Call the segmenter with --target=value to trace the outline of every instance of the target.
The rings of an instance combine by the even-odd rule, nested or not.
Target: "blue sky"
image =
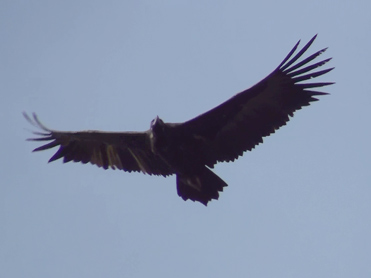
[[[0,2],[0,73],[2,141],[0,168],[0,277],[327,277],[371,277],[370,172],[370,136],[369,125],[371,97],[369,85],[371,56],[370,1],[161,1],[5,1]],[[329,66],[337,68],[320,80],[337,82],[326,89],[331,95],[297,113],[287,126],[265,139],[264,143],[235,162],[216,165],[215,172],[229,184],[218,201],[211,202],[208,207],[181,199],[176,195],[175,177],[164,178],[114,171],[104,171],[94,166],[60,162],[46,163],[53,152],[30,153],[38,145],[25,141],[31,128],[21,115],[22,111],[36,112],[47,127],[62,130],[146,130],[156,114],[168,122],[185,121],[215,106],[262,79],[276,67],[300,38],[303,45],[316,33],[320,34],[308,53],[329,46],[323,57],[334,57]]]

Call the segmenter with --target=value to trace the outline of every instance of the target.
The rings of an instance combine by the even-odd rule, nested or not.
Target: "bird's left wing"
[[[173,173],[169,165],[160,158],[152,153],[151,151],[147,132],[110,132],[90,131],[70,132],[51,130],[42,125],[35,113],[32,118],[24,113],[25,118],[33,125],[43,131],[41,132],[32,132],[39,138],[31,138],[26,140],[33,141],[52,141],[33,150],[38,151],[50,149],[59,146],[57,152],[50,158],[49,162],[62,158],[64,163],[71,161],[76,162],[81,162],[85,164],[89,162],[105,169],[109,168],[122,170],[130,172],[135,171],[140,171],[144,173],[150,174],[167,176]]]
[[[316,52],[301,61],[297,62],[300,57],[306,52],[316,38],[315,35],[297,54],[293,56],[300,42],[298,42],[278,67],[269,75],[254,86],[240,93],[213,109],[176,127],[179,134],[184,134],[183,143],[196,150],[201,161],[210,167],[219,161],[232,161],[242,155],[244,151],[251,150],[258,144],[263,142],[263,137],[268,136],[287,123],[295,111],[317,100],[316,96],[327,94],[315,89],[334,83],[328,82],[305,83],[332,70],[332,68],[311,72],[327,63],[331,58],[314,63],[310,63],[327,49],[326,48]]]

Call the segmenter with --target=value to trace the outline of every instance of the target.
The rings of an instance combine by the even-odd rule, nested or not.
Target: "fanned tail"
[[[223,180],[209,169],[205,167],[201,171],[196,174],[189,175],[185,175],[177,174],[177,191],[179,196],[184,200],[189,199],[193,201],[197,201],[207,206],[207,203],[213,199],[219,199],[219,192],[222,192],[224,187],[228,186]]]

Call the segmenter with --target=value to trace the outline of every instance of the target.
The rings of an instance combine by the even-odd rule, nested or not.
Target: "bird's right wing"
[[[38,151],[50,149],[59,145],[57,152],[50,158],[49,162],[62,158],[64,163],[71,161],[76,162],[81,162],[85,164],[89,162],[105,169],[109,168],[122,170],[130,172],[135,171],[140,171],[147,174],[161,175],[166,176],[174,173],[167,163],[157,156],[153,154],[151,150],[147,132],[110,132],[90,131],[70,132],[58,131],[49,129],[42,125],[35,113],[32,118],[24,113],[25,118],[33,125],[44,132],[33,132],[39,138],[31,138],[26,140],[33,141],[52,141],[33,150]]]

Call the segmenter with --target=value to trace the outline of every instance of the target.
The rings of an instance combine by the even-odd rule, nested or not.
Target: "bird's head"
[[[157,134],[161,133],[164,129],[165,125],[163,121],[157,116],[156,117],[156,118],[151,121],[151,123],[150,127],[151,131],[155,134]]]
[[[152,152],[155,153],[157,152],[157,148],[156,145],[161,137],[162,138],[163,138],[165,127],[165,125],[163,121],[157,116],[156,118],[151,121],[149,137],[150,139],[150,143]]]

